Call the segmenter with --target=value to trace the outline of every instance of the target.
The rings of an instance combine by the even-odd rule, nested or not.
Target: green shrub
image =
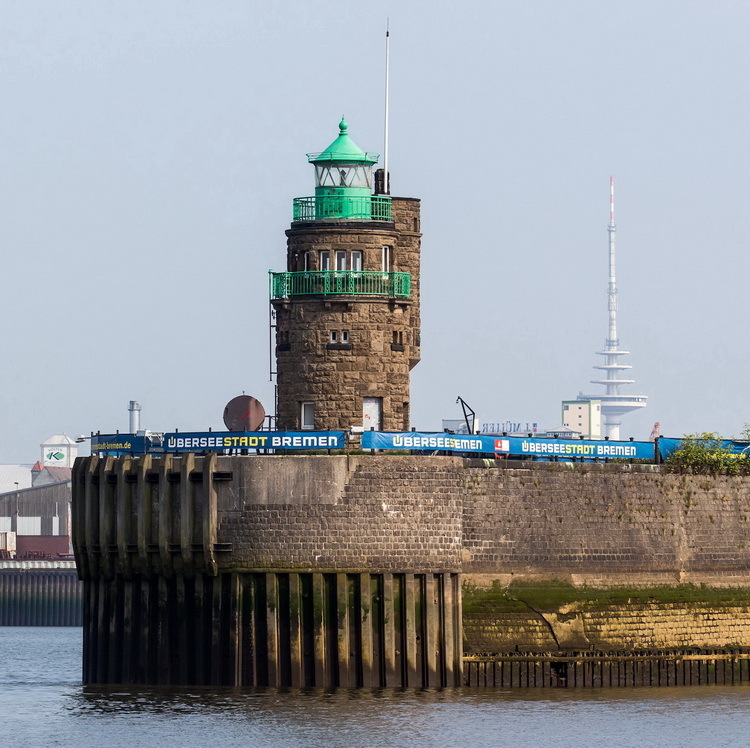
[[[713,431],[684,436],[679,448],[670,453],[664,463],[670,472],[699,475],[745,475],[750,474],[750,459],[743,453],[737,453],[724,445],[724,438]]]

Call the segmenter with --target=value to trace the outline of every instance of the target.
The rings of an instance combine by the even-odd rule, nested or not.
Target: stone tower
[[[360,427],[382,430],[408,430],[410,423],[409,372],[420,360],[419,282],[420,278],[420,200],[372,193],[373,169],[379,155],[362,151],[349,137],[347,123],[341,119],[338,137],[322,153],[308,154],[308,160],[315,166],[315,196],[294,199],[292,225],[287,231],[287,272],[271,273],[271,297],[276,323],[277,428],[284,430],[347,430]]]

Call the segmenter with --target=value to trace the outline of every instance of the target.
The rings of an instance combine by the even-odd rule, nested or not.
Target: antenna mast
[[[384,120],[384,169],[383,194],[390,195],[390,185],[388,165],[389,143],[389,79],[390,57],[390,45],[389,20],[387,17],[387,22],[385,42],[385,97]]]
[[[609,244],[609,273],[608,296],[609,324],[609,331],[607,343],[607,348],[611,350],[617,350],[619,343],[617,336],[617,299],[616,276],[616,241],[615,243],[616,230],[614,204],[614,177],[610,176],[610,221],[608,226]]]
[[[617,333],[617,309],[618,305],[616,281],[616,262],[615,239],[616,230],[614,204],[614,177],[610,177],[610,220],[607,228],[608,232],[609,267],[608,302],[609,319],[608,336],[603,350],[596,353],[604,357],[604,364],[593,367],[604,372],[604,377],[590,382],[605,386],[605,393],[598,395],[578,395],[579,400],[599,400],[604,423],[605,438],[616,440],[620,439],[621,416],[627,413],[646,406],[648,396],[621,394],[621,387],[635,383],[633,379],[625,378],[624,373],[631,369],[631,365],[620,363],[621,357],[629,355],[628,350],[621,350]]]

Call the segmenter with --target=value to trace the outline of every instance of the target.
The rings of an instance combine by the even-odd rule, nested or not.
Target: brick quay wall
[[[231,566],[304,568],[311,564],[333,570],[400,569],[459,571],[464,581],[464,636],[466,652],[539,651],[594,647],[598,649],[750,646],[750,495],[750,480],[743,478],[672,475],[655,466],[493,462],[460,458],[381,455],[377,456],[285,457],[254,461],[243,473],[246,482],[221,484],[219,539],[232,543]],[[635,595],[618,600],[598,599],[597,590],[634,589]],[[713,589],[734,588],[717,598]]]
[[[243,479],[218,484],[219,542],[232,543],[232,552],[225,561],[229,569],[262,568],[319,569],[354,572],[365,571],[460,572],[461,563],[463,478],[453,464],[441,464],[418,458],[398,459],[398,466],[389,457],[291,456],[267,459],[227,458],[226,468]]]
[[[228,565],[267,567],[311,565],[333,569],[394,569],[407,561],[415,569],[460,570],[471,583],[485,585],[496,579],[505,584],[521,579],[555,578],[577,585],[674,584],[744,585],[750,583],[750,478],[667,475],[655,466],[493,462],[460,458],[380,455],[376,456],[295,456],[264,458],[220,457],[216,463],[235,477],[218,484],[219,541],[234,544]]]
[[[140,599],[132,614],[148,622],[173,615],[174,605],[203,610],[210,599],[216,625],[233,632],[218,682],[258,684],[360,684],[372,677],[374,683],[450,683],[458,669],[454,654],[570,651],[750,647],[750,479],[671,475],[654,465],[574,465],[403,455],[265,456],[184,456],[131,458],[80,458],[74,472],[73,533],[79,573],[87,584],[87,604],[92,611],[89,638],[98,648],[90,660],[87,682],[118,682],[127,663],[107,631],[124,632],[137,652],[150,652],[157,640],[135,641],[140,624],[130,630],[115,601]],[[309,622],[322,649],[335,655],[313,653],[326,672],[322,676],[305,671],[305,658],[291,645],[292,661],[276,661],[276,633],[293,643]],[[184,617],[158,631],[178,653],[195,645],[212,647],[210,628],[182,631]],[[132,682],[193,682],[188,677],[143,671]],[[371,654],[369,614],[383,601],[387,604],[374,631],[384,631]],[[263,656],[251,662],[238,648],[251,632]],[[355,639],[358,665],[349,670],[343,624]],[[424,642],[441,633],[442,654],[436,655]],[[393,665],[396,681],[379,676]],[[422,681],[401,677],[411,671],[424,675]],[[462,601],[452,586],[462,581]]]

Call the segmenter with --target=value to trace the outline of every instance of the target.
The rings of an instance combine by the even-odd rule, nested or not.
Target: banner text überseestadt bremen
[[[343,449],[345,445],[344,432],[294,432],[273,431],[269,432],[210,432],[188,433],[168,433],[164,435],[163,447],[165,452],[246,449]]]
[[[499,437],[474,434],[470,435],[423,433],[416,432],[388,433],[366,431],[362,435],[362,448],[367,449],[402,449],[428,451],[470,452],[514,456],[555,457],[559,459],[592,459],[621,458],[654,459],[654,444],[647,442],[620,442],[587,440]]]
[[[444,433],[436,434],[413,432],[398,433],[365,431],[362,435],[361,443],[362,449],[396,449],[454,451],[463,451],[491,452],[492,448],[489,442],[485,444],[482,436],[466,435],[453,435]]]

